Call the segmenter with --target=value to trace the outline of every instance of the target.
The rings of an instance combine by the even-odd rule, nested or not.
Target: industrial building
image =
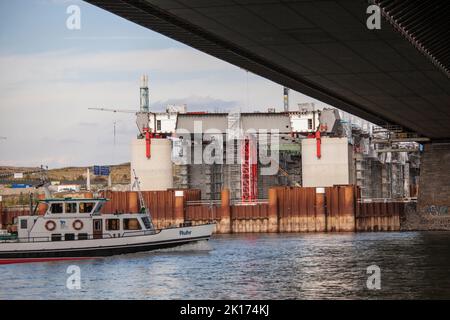
[[[131,144],[131,177],[135,173],[140,178],[142,190],[151,191],[173,189],[200,189],[202,200],[219,200],[222,189],[229,188],[231,200],[249,202],[267,198],[269,188],[279,186],[327,187],[352,184],[360,187],[362,198],[404,198],[416,196],[419,170],[419,145],[416,137],[401,136],[392,128],[382,128],[362,119],[330,107],[319,109],[312,103],[302,103],[291,107],[289,103],[288,90],[284,90],[284,112],[276,112],[273,108],[265,112],[242,113],[236,110],[226,113],[189,112],[186,106],[168,106],[165,112],[154,113],[148,110],[148,80],[144,75],[141,87],[141,109],[136,114],[136,123],[140,132]]]
[[[287,175],[292,179],[299,180],[299,158],[294,158],[300,154],[300,147],[295,138],[291,135],[292,129],[289,117],[282,113],[218,113],[190,114],[178,114],[176,133],[176,138],[182,140],[179,148],[174,149],[175,155],[188,155],[181,161],[174,160],[174,187],[179,188],[194,188],[202,190],[202,198],[207,199],[219,199],[221,190],[225,187],[230,188],[232,199],[252,200],[267,197],[268,188],[277,185],[286,185],[286,179],[277,174],[269,175],[264,174],[264,169],[273,165],[287,171]],[[201,143],[201,153],[205,154],[211,143],[215,144],[220,157],[216,157],[214,163],[206,163],[195,159],[195,148]],[[262,161],[261,156],[272,157],[272,152],[279,153],[279,157],[274,157],[280,163]],[[278,145],[274,148],[271,141],[276,141]]]

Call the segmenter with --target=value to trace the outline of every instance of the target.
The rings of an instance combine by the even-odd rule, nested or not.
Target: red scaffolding
[[[243,202],[254,202],[257,198],[258,191],[257,184],[257,150],[256,141],[253,136],[249,136],[241,140],[241,193]]]

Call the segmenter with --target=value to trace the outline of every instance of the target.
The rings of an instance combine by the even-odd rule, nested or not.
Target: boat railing
[[[114,237],[109,234],[106,233],[102,234],[100,238],[99,239],[99,235],[88,234],[81,239],[73,239],[67,240],[62,237],[61,238],[57,240],[51,237],[52,236],[29,237],[24,237],[20,238],[16,237],[9,239],[0,239],[0,243],[18,243],[16,242],[25,243],[46,242],[57,242],[85,240],[95,240],[108,238],[112,238]]]
[[[162,230],[158,229],[151,229],[149,230],[144,230],[130,231],[126,231],[122,233],[122,237],[134,236],[151,235],[159,233]]]
[[[49,236],[33,237],[24,237],[20,238],[16,237],[5,239],[0,238],[0,243],[24,243],[47,242],[75,241],[84,240],[90,240],[109,239],[127,237],[132,237],[148,235],[152,235],[160,233],[164,229],[145,229],[147,230],[126,231],[120,234],[120,236],[116,236],[113,234],[106,233],[100,234],[89,234],[83,235],[83,239],[73,239],[67,240],[62,236],[57,240],[53,237]],[[193,225],[189,222],[185,222],[179,226],[173,226],[165,229],[167,229],[182,227],[188,227]],[[210,221],[207,223],[215,223],[214,221]]]
[[[83,236],[82,239],[73,239],[67,240],[62,237],[60,239],[56,240],[50,236],[32,237],[24,237],[20,238],[16,237],[7,239],[0,239],[0,243],[24,243],[47,242],[54,242],[69,241],[90,240],[109,239],[127,237],[131,237],[148,235],[152,235],[161,232],[161,229],[155,229],[151,230],[146,230],[128,231],[124,232],[118,236],[113,235],[108,233],[98,234],[88,234]]]

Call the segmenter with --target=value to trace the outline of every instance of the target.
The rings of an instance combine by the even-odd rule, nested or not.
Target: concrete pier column
[[[184,192],[180,190],[176,190],[178,191],[175,191],[175,219],[174,223],[177,225],[184,222],[184,203],[185,205],[184,198]]]
[[[274,188],[270,188],[268,191],[269,204],[268,213],[268,232],[277,232],[279,231],[278,224],[278,207],[277,190]]]
[[[221,212],[220,219],[218,227],[218,233],[230,233],[232,232],[231,227],[231,216],[230,197],[230,193],[229,189],[225,188],[221,191],[221,209],[220,207]]]
[[[404,230],[450,230],[450,143],[432,143],[425,145],[424,151],[421,157],[419,185],[419,192],[416,213],[412,210],[405,213],[405,219],[403,219],[401,228]]]
[[[86,177],[86,189],[89,191],[91,191],[90,174],[90,170],[91,169],[87,168]]]

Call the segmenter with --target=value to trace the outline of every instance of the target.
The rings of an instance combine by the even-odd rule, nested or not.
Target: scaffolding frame
[[[258,195],[258,191],[257,178],[258,174],[257,159],[257,151],[256,140],[254,136],[248,135],[241,140],[241,198],[243,202],[253,202],[257,199]]]

